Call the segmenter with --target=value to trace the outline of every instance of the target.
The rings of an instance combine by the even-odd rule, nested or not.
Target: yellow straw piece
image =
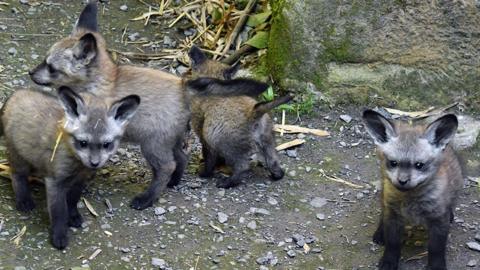
[[[63,130],[60,130],[60,132],[58,134],[54,148],[52,154],[50,161],[51,162],[53,162],[54,157],[59,144],[62,138],[63,134]]]

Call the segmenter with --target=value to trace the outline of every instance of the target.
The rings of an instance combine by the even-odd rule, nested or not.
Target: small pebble
[[[474,242],[467,242],[466,244],[469,249],[480,252],[480,243]]]
[[[124,4],[125,5],[121,5],[120,8],[121,11],[127,11],[128,10],[128,6]]]
[[[327,202],[326,198],[318,197],[316,197],[310,201],[310,205],[316,208],[320,208],[327,204]]]
[[[467,264],[468,267],[475,267],[477,264],[477,260],[473,259],[471,260],[469,260]]]
[[[222,212],[218,212],[217,214],[217,218],[220,223],[222,223],[222,224],[227,222],[228,220],[228,215]]]
[[[255,221],[250,221],[247,225],[248,228],[252,230],[255,230],[257,227],[257,225]]]
[[[17,54],[17,50],[13,47],[12,47],[8,49],[8,53],[11,55],[16,55]]]
[[[155,215],[160,216],[160,215],[164,215],[166,212],[166,210],[164,208],[160,207],[155,207]]]

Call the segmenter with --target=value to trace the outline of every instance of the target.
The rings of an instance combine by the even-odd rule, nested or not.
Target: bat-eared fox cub
[[[77,94],[68,88],[62,86],[58,91],[58,98],[50,94],[36,91],[18,90],[8,99],[2,109],[1,121],[6,143],[13,187],[15,194],[16,206],[19,211],[31,211],[35,206],[28,183],[28,176],[36,176],[44,179],[46,187],[48,210],[51,226],[51,237],[53,246],[59,249],[66,248],[68,241],[68,226],[80,227],[82,223],[82,217],[77,208],[77,204],[79,200],[86,181],[92,178],[95,170],[103,166],[117,149],[127,124],[134,115],[140,103],[140,98],[135,95],[130,95],[115,101],[100,98],[88,93]]]
[[[250,155],[257,151],[265,158],[266,166],[270,172],[273,179],[277,180],[283,178],[284,172],[280,165],[279,157],[275,149],[275,143],[273,129],[273,122],[268,113],[274,108],[291,100],[292,96],[285,96],[269,102],[258,102],[251,96],[257,96],[269,88],[267,84],[247,79],[230,79],[234,74],[236,67],[231,67],[208,59],[199,48],[193,46],[189,52],[192,66],[192,80],[187,81],[186,86],[187,92],[191,94],[192,127],[199,137],[202,144],[204,167],[200,174],[203,177],[211,177],[217,164],[221,160],[234,170],[230,178],[218,180],[217,187],[228,188],[238,185],[247,174],[250,168]],[[203,96],[202,92],[217,93],[218,95]]]
[[[363,114],[363,119],[367,130],[377,146],[380,161],[383,191],[381,199],[382,211],[378,228],[373,237],[373,241],[386,247],[378,267],[383,270],[392,269],[398,269],[402,243],[402,236],[406,222],[426,226],[428,233],[428,269],[436,270],[447,269],[445,256],[450,223],[453,219],[453,211],[457,194],[463,186],[463,178],[460,164],[452,148],[449,143],[456,133],[458,123],[455,115],[449,114],[440,117],[428,125],[411,125],[401,122],[393,122],[372,110],[366,110]]]
[[[102,97],[112,97],[116,98],[134,94],[139,95],[142,100],[137,112],[125,130],[125,140],[140,145],[142,153],[153,172],[153,178],[148,189],[134,198],[131,203],[131,207],[141,210],[151,206],[167,186],[174,186],[180,181],[187,163],[187,154],[183,151],[184,139],[187,132],[190,115],[189,107],[183,87],[181,78],[162,71],[146,68],[123,65],[118,66],[110,59],[104,39],[98,31],[97,22],[97,7],[95,1],[90,1],[82,12],[71,35],[55,43],[49,50],[43,62],[29,73],[34,82],[41,85],[62,86],[67,86],[77,93],[87,91]]]

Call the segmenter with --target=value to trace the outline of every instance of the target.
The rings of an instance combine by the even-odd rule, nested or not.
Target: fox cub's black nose
[[[99,162],[95,162],[91,161],[90,163],[92,167],[97,167],[99,164]]]
[[[29,70],[28,73],[30,76],[33,75],[34,71],[33,70]]]
[[[398,182],[402,185],[404,185],[408,183],[410,181],[407,179],[405,180],[399,180]]]

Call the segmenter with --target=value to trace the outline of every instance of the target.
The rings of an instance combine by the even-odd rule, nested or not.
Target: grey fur
[[[131,96],[116,102],[110,107],[106,101],[89,94],[85,93],[80,96],[68,89],[62,87],[59,91],[59,100],[54,96],[41,92],[26,90],[18,90],[9,98],[2,109],[3,113],[1,117],[11,170],[12,182],[16,197],[16,208],[21,211],[28,211],[34,208],[34,204],[28,184],[28,176],[35,176],[45,178],[48,207],[52,230],[52,243],[56,248],[63,249],[68,244],[67,226],[80,227],[82,219],[76,205],[79,199],[85,181],[90,179],[94,173],[94,169],[102,167],[111,155],[115,152],[125,128],[126,123],[123,119],[129,119],[135,113],[139,100],[137,96]],[[54,146],[60,133],[61,139],[54,154]],[[119,106],[128,106],[121,113],[115,109]],[[88,141],[84,148],[78,143],[82,140]],[[109,142],[108,149],[103,146]],[[118,121],[119,115],[124,118]]]
[[[367,110],[363,115],[366,128],[376,143],[380,158],[383,181],[382,200],[382,213],[379,226],[374,236],[374,241],[381,244],[385,244],[385,251],[380,263],[380,269],[397,269],[400,256],[401,240],[404,225],[408,222],[426,226],[429,232],[429,249],[428,265],[429,269],[446,269],[445,252],[449,227],[449,223],[453,218],[453,211],[456,199],[463,185],[463,177],[460,164],[453,150],[448,144],[453,137],[457,128],[457,118],[453,115],[446,115],[441,117],[427,126],[418,125],[412,126],[398,122],[392,122],[375,111]]]
[[[64,85],[71,88],[78,93],[87,91],[103,97],[119,98],[127,95],[138,94],[142,100],[137,112],[128,126],[125,133],[125,139],[130,142],[140,144],[142,152],[153,172],[153,178],[148,189],[134,198],[131,203],[132,207],[139,210],[153,205],[167,185],[172,186],[179,182],[187,163],[187,156],[183,149],[184,138],[187,131],[190,114],[187,98],[183,88],[181,79],[168,73],[151,69],[131,66],[118,66],[110,59],[105,41],[99,33],[77,28],[72,35],[59,41],[52,46],[47,55],[44,62],[30,72],[32,78],[36,83],[57,86]],[[78,52],[88,52],[83,54]]]

